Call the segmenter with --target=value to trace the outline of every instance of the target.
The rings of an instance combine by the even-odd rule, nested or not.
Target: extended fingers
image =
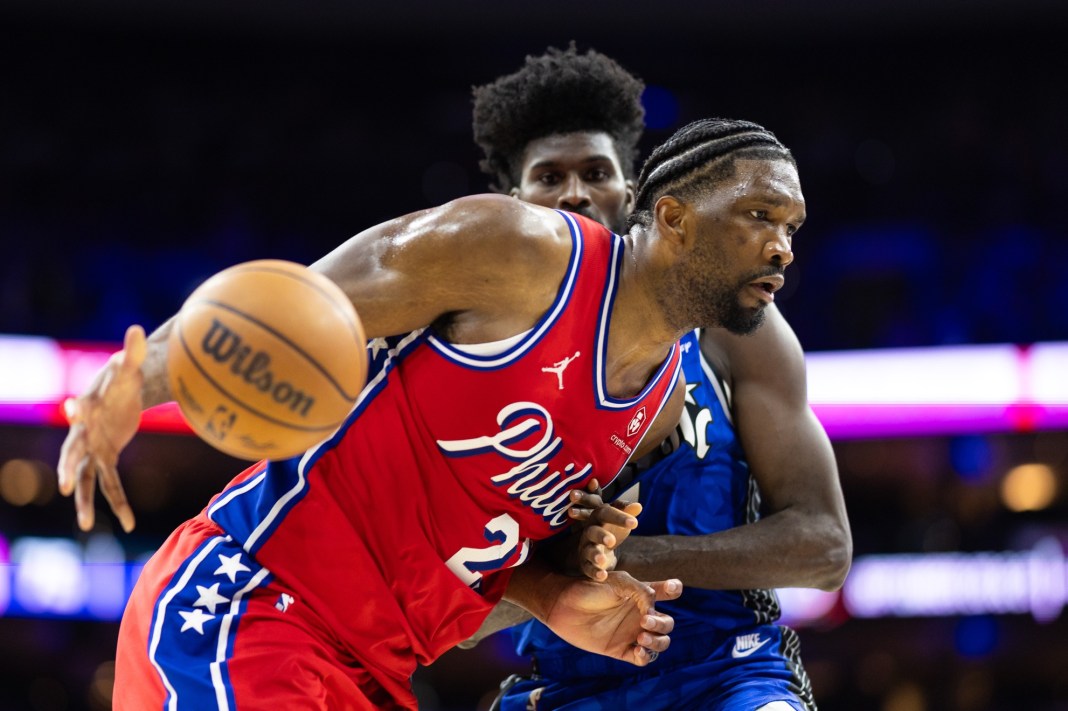
[[[670,635],[674,627],[674,620],[671,616],[657,612],[650,607],[642,616],[640,621],[641,629],[634,641],[633,646],[629,653],[630,661],[639,666],[644,666],[656,660],[659,654],[667,649],[670,644]],[[649,595],[653,594],[654,589],[650,588],[644,591]]]
[[[87,531],[93,528],[95,516],[94,498],[96,483],[99,476],[101,490],[125,531],[129,532],[134,528],[135,518],[127,499],[117,471],[114,465],[104,466],[88,452],[82,425],[74,425],[63,444],[57,469],[60,494],[65,496],[74,495],[78,524],[81,529]]]
[[[683,585],[681,581],[677,579],[669,579],[669,580],[650,583],[653,589],[656,601],[666,601],[678,598],[682,593],[683,589]]]
[[[596,581],[601,582],[606,579],[608,570],[615,567],[615,558],[610,549],[615,545],[615,538],[612,534],[597,526],[591,526],[582,531],[577,547],[578,555],[578,566],[581,572],[589,578]]]
[[[669,634],[673,631],[674,625],[674,619],[669,615],[654,610],[650,610],[643,615],[641,619],[641,626],[643,631],[639,636],[639,643],[645,646],[650,646],[641,640],[641,635],[652,636],[664,636]]]
[[[81,530],[88,531],[92,529],[95,516],[94,505],[94,497],[97,465],[91,456],[86,455],[77,463],[74,490],[74,494],[78,525]]]
[[[584,560],[581,566],[583,572],[587,578],[596,582],[603,582],[607,579],[608,573],[605,567],[597,566],[585,561]]]
[[[633,648],[630,661],[637,666],[644,666],[656,660],[659,655],[659,651],[651,650],[650,650],[640,646]]]
[[[580,546],[584,549],[590,546],[602,546],[607,549],[614,548],[617,544],[617,538],[608,528],[598,525],[588,525],[582,532]]]
[[[71,427],[62,446],[57,470],[59,491],[66,496],[74,495],[79,528],[88,531],[93,527],[95,515],[94,498],[97,479],[100,478],[100,488],[125,530],[129,532],[134,527],[134,517],[115,467],[118,453],[135,432],[141,403],[141,367],[147,355],[147,341],[144,329],[139,326],[130,326],[125,335],[123,349],[112,355],[82,396],[64,401],[64,412]]]
[[[592,511],[604,505],[603,498],[597,493],[592,493],[577,489],[570,491],[570,498],[573,511],[576,507]]]
[[[132,509],[129,505],[117,471],[114,466],[99,468],[99,484],[102,492],[119,521],[125,532],[129,533],[134,528],[135,522]]]
[[[609,568],[614,567],[614,561],[612,560],[603,546],[584,546],[581,551],[581,557],[579,564],[580,569],[584,575],[591,579],[602,583],[607,577]]]
[[[63,403],[63,408],[64,414],[69,424],[73,425],[78,424],[81,420],[81,416],[82,410],[80,401],[75,397],[67,397]]]
[[[580,521],[585,521],[602,525],[613,525],[625,529],[633,529],[637,527],[638,523],[636,516],[641,510],[641,505],[636,503],[622,504],[604,504],[599,496],[575,490],[571,492],[572,505],[569,511],[571,518]]]
[[[630,652],[631,662],[639,666],[644,666],[656,660],[660,653],[666,650],[670,645],[670,637],[666,635],[655,635],[643,632],[638,636],[636,645],[632,647]]]
[[[122,369],[140,369],[147,353],[147,341],[144,329],[138,325],[132,325],[127,330],[124,339],[123,354]]]
[[[590,518],[597,523],[601,525],[610,525],[619,527],[623,529],[632,530],[638,527],[638,520],[634,515],[624,510],[611,506],[602,506],[592,512]]]
[[[669,635],[674,626],[674,620],[670,616],[652,611],[643,615],[641,620],[642,630],[638,635],[631,653],[633,663],[643,666],[656,660],[659,654],[667,649],[671,643]]]
[[[61,447],[59,462],[57,468],[59,492],[66,497],[73,493],[77,476],[77,468],[79,464],[86,456],[87,447],[85,438],[84,425],[78,424],[73,424]]]

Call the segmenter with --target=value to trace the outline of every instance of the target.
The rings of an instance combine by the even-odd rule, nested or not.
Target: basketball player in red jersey
[[[595,478],[608,484],[626,461],[660,442],[678,420],[682,404],[677,338],[694,327],[720,324],[735,307],[755,313],[767,305],[790,258],[789,232],[782,223],[752,218],[751,199],[701,188],[719,153],[702,144],[687,152],[697,124],[672,137],[670,157],[643,187],[651,206],[621,238],[591,220],[497,196],[472,196],[367,229],[312,266],[343,287],[360,313],[370,341],[370,379],[352,415],[336,434],[297,459],[259,463],[237,477],[202,513],[179,528],[146,566],[122,621],[116,671],[116,708],[416,708],[407,680],[413,669],[470,636],[502,595],[525,608],[574,645],[641,665],[667,647],[672,620],[654,610],[652,601],[678,597],[678,580],[646,585],[615,571],[602,583],[560,576],[530,557],[530,541],[549,537],[567,524],[570,501]],[[75,495],[81,527],[92,527],[92,489],[97,480],[126,530],[134,524],[115,469],[118,453],[133,436],[141,408],[166,401],[166,324],[147,339],[136,327],[87,392],[67,406],[72,425],[58,465],[61,490]],[[796,171],[773,136],[755,124],[743,136],[754,177],[797,221],[804,215]],[[721,295],[745,285],[743,304],[725,309]],[[607,507],[605,523],[633,527],[633,518]]]

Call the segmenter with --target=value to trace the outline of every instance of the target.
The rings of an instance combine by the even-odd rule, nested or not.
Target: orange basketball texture
[[[204,441],[233,456],[250,460],[287,458],[307,450],[333,433],[350,411],[364,385],[367,372],[366,338],[358,315],[345,293],[332,280],[299,264],[280,260],[259,260],[232,266],[209,278],[190,295],[176,317],[168,341],[168,376],[172,392],[190,426]]]

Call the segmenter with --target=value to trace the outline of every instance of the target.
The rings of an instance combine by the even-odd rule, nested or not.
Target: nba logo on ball
[[[285,458],[299,454],[332,434],[351,410],[365,381],[367,368],[366,342],[362,326],[352,304],[342,290],[328,278],[301,265],[279,260],[262,260],[236,265],[210,278],[193,292],[175,319],[168,342],[168,374],[172,392],[190,426],[203,439],[224,452],[244,459]]]

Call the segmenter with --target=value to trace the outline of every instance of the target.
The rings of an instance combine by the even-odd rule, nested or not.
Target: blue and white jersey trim
[[[610,326],[612,307],[618,286],[618,277],[621,271],[624,244],[622,238],[612,233],[612,256],[602,304],[601,314],[598,328],[595,378],[599,407],[607,409],[627,409],[645,397],[650,390],[660,381],[673,358],[679,344],[673,344],[660,368],[638,395],[627,399],[618,399],[610,396],[607,391],[606,370],[608,335]],[[671,377],[677,381],[682,362]],[[668,397],[674,389],[674,381],[667,393]]]

